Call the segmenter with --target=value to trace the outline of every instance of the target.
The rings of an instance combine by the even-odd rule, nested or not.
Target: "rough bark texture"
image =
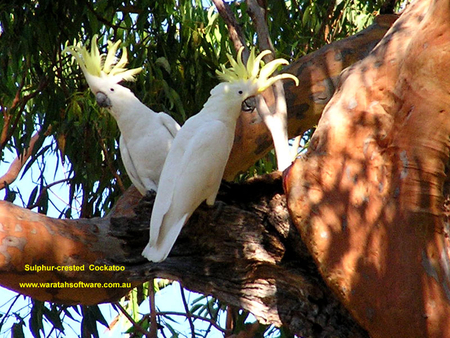
[[[285,183],[291,215],[327,283],[360,323],[375,337],[450,337],[450,264],[448,234],[448,182],[450,123],[449,113],[450,97],[450,85],[447,72],[450,66],[450,5],[448,0],[424,1],[415,1],[397,21],[379,44],[367,58],[349,68],[342,77],[342,84],[325,110],[313,138],[307,155],[296,162],[287,175]]]
[[[375,20],[374,24],[361,32],[349,38],[337,41],[299,59],[283,70],[297,76],[300,82],[299,86],[295,86],[292,81],[286,81],[284,86],[288,111],[288,129],[289,137],[294,137],[303,133],[316,125],[325,106],[333,95],[337,86],[340,73],[347,67],[367,56],[384,35],[398,16],[394,15],[382,15]],[[244,172],[273,148],[272,140],[269,132],[256,111],[249,113],[241,113],[237,123],[235,142],[224,175],[225,180],[233,180],[237,174]],[[273,93],[267,89],[264,95],[269,106],[274,104]]]
[[[306,157],[297,161],[287,174],[285,182],[291,217],[297,229],[291,227],[279,176],[275,174],[239,185],[223,184],[218,200],[222,202],[215,208],[200,207],[183,230],[169,258],[160,264],[152,264],[141,258],[140,253],[147,241],[149,221],[153,196],[141,200],[137,192],[128,191],[109,216],[101,219],[55,220],[0,201],[0,279],[2,285],[42,300],[88,304],[116,300],[127,290],[120,289],[20,289],[18,282],[73,281],[97,282],[132,281],[137,284],[156,276],[179,279],[187,288],[207,294],[212,294],[229,303],[250,310],[260,321],[286,325],[297,335],[312,337],[363,337],[368,335],[352,319],[329,290],[333,290],[355,318],[375,337],[450,337],[450,260],[448,256],[448,172],[450,124],[448,114],[450,86],[445,71],[450,68],[449,0],[421,0],[410,6],[369,56],[370,51],[385,33],[395,17],[382,20],[364,32],[320,50],[298,61],[287,70],[297,75],[303,84],[299,87],[286,86],[290,134],[297,135],[315,125],[325,105],[329,102]],[[256,113],[243,115],[237,131],[236,145],[227,170],[226,179],[249,167],[271,147],[272,143],[263,123],[255,123]],[[26,272],[24,264],[66,265],[117,264],[127,266],[121,273]],[[365,57],[343,74],[343,82],[331,101],[341,69]],[[300,238],[299,232],[311,253],[312,258]]]
[[[93,304],[112,300],[123,295],[123,289],[53,289],[21,289],[17,283],[42,280],[55,281],[112,282],[131,281],[137,284],[155,277],[164,277],[178,280],[189,289],[213,295],[230,304],[250,310],[262,323],[284,324],[293,332],[306,337],[367,337],[365,331],[356,323],[323,282],[297,231],[291,227],[282,187],[281,174],[276,172],[241,184],[224,184],[218,197],[219,204],[212,208],[203,205],[194,214],[182,232],[173,250],[164,262],[156,265],[147,261],[139,255],[148,240],[148,227],[154,196],[148,196],[139,202],[139,193],[134,189],[127,192],[110,215],[103,219],[72,221],[62,221],[54,220],[4,202],[0,202],[0,222],[3,226],[3,260],[0,265],[2,285],[42,300],[49,300],[68,304],[75,303]],[[34,264],[57,265],[77,265],[106,264],[125,266],[126,271],[118,273],[45,273],[25,272],[23,266],[30,263]]]

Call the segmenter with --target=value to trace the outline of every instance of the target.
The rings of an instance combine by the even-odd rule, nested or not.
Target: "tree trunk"
[[[374,337],[450,337],[450,264],[448,234],[448,176],[450,124],[450,86],[447,71],[450,67],[450,4],[448,0],[422,1],[413,3],[397,21],[379,44],[368,57],[346,70],[340,87],[325,110],[314,135],[307,155],[296,162],[287,175],[286,182],[289,209],[293,220],[326,282],[359,322]]]
[[[218,197],[219,203],[216,208],[199,207],[183,230],[168,259],[158,265],[146,261],[140,254],[148,239],[148,228],[153,196],[142,199],[135,190],[129,190],[106,218],[71,220],[55,220],[0,201],[0,276],[2,285],[41,300],[88,304],[117,300],[128,288],[71,289],[67,288],[21,288],[19,282],[132,282],[134,286],[154,277],[178,278],[189,289],[216,296],[230,304],[250,310],[261,322],[287,326],[295,334],[311,337],[366,337],[367,333],[352,319],[341,303],[375,337],[449,337],[449,258],[447,254],[446,203],[449,126],[447,109],[450,89],[445,72],[449,65],[449,6],[448,1],[423,0],[410,6],[372,52],[368,55],[393,21],[391,17],[360,34],[336,43],[298,61],[287,69],[300,77],[301,87],[286,86],[290,132],[293,136],[314,126],[328,101],[327,107],[305,158],[297,161],[286,175],[285,184],[291,217],[297,229],[291,226],[279,172],[239,184],[224,184]],[[271,141],[262,123],[253,123],[254,115],[243,115],[237,130],[236,147],[230,159],[226,178],[230,178],[250,165],[271,147]],[[83,273],[71,271],[25,271],[26,264],[33,266],[76,266],[86,268]],[[126,267],[124,271],[91,271],[90,264]],[[364,58],[345,72],[339,90],[329,103],[338,84],[340,70]],[[330,290],[338,295],[340,303]]]
[[[219,203],[213,208],[202,205],[193,215],[183,230],[168,258],[160,264],[149,263],[140,254],[148,239],[148,227],[154,196],[147,196],[139,202],[140,194],[134,189],[129,189],[107,218],[86,220],[55,220],[5,202],[0,202],[0,222],[3,226],[2,285],[38,299],[69,304],[93,304],[119,299],[128,289],[98,288],[75,289],[71,288],[20,288],[19,282],[61,282],[74,283],[80,281],[87,283],[104,282],[130,282],[136,285],[155,277],[177,279],[187,288],[206,294],[211,294],[228,303],[251,311],[260,322],[287,326],[292,332],[311,337],[367,337],[366,333],[349,315],[322,280],[297,231],[291,227],[282,186],[281,172],[249,180],[243,184],[224,184],[218,197]],[[37,266],[84,266],[85,272],[24,272],[25,264]],[[89,269],[90,265],[125,267],[125,271],[104,273]]]

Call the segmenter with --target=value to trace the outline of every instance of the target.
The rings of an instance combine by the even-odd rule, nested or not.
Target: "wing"
[[[150,229],[150,246],[160,253],[162,257],[166,257],[176,240],[183,226],[194,211],[204,200],[214,198],[218,191],[234,138],[234,129],[229,128],[223,122],[215,120],[202,124],[189,139],[185,137],[182,128],[177,136],[182,138],[186,146],[183,156],[177,158],[177,169],[173,170],[165,165],[163,171],[160,182],[159,190],[154,207],[159,212],[161,207],[165,212],[164,216],[158,215],[157,223],[152,214]],[[169,192],[165,188],[166,179],[172,184]],[[171,169],[170,182],[167,173]],[[173,149],[178,142],[174,142]]]
[[[123,163],[125,167],[126,171],[130,178],[130,179],[142,195],[145,195],[146,191],[152,189],[156,191],[156,184],[152,181],[146,178],[145,182],[140,178],[137,172],[136,168],[132,159],[123,135],[121,135],[119,141],[119,146]]]
[[[160,121],[166,128],[172,136],[174,139],[180,128],[180,127],[178,123],[169,115],[165,113],[161,112],[162,113],[158,113],[158,118],[159,116]]]
[[[170,208],[177,180],[179,176],[178,172],[182,170],[182,165],[179,164],[184,155],[185,151],[191,135],[190,131],[185,129],[181,132],[174,139],[171,147],[165,161],[161,174],[158,186],[158,192],[155,201],[151,217],[150,226],[150,236],[149,245],[153,247],[157,242],[159,236],[160,228],[163,222],[164,216]]]

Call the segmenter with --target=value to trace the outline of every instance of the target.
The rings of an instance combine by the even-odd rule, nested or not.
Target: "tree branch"
[[[234,15],[229,7],[229,5],[222,0],[212,0],[218,10],[219,14],[225,22],[228,28],[229,33],[229,37],[233,44],[236,51],[238,51],[241,47],[245,46],[245,40],[244,35],[241,28]],[[246,55],[244,53],[244,59],[248,57],[248,50]]]
[[[150,324],[150,337],[153,338],[157,338],[158,328],[157,315],[155,299],[155,279],[151,278],[149,282],[149,297],[148,297],[150,312],[149,316]]]
[[[101,219],[59,220],[40,215],[5,202],[0,202],[0,223],[3,227],[0,232],[0,272],[2,285],[38,299],[68,304],[81,303],[88,305],[117,299],[126,293],[126,289],[85,288],[73,293],[73,288],[40,288],[20,287],[19,282],[53,282],[57,281],[78,282],[131,282],[136,285],[155,277],[169,278],[178,280],[189,289],[213,295],[229,304],[250,310],[262,323],[285,324],[294,332],[304,335],[313,335],[317,332],[333,332],[337,335],[346,335],[351,331],[359,332],[358,338],[365,336],[321,280],[310,257],[296,232],[290,225],[279,174],[274,174],[250,181],[242,185],[224,185],[217,199],[225,204],[218,218],[216,210],[206,207],[199,207],[185,227],[170,255],[163,263],[155,264],[147,261],[140,254],[148,239],[148,225],[154,196],[148,196],[139,203],[140,194],[134,189],[129,190],[122,198],[108,217]],[[56,271],[38,272],[25,270],[25,264],[52,266],[85,266],[85,272]],[[125,271],[107,272],[94,271],[89,268],[91,264],[125,266]]]
[[[280,177],[268,176],[240,185],[228,184],[223,186],[218,199],[227,204],[218,218],[214,216],[215,210],[201,207],[191,218],[189,223],[183,230],[170,256],[161,264],[151,264],[140,256],[141,252],[148,240],[148,227],[153,197],[145,197],[140,204],[141,195],[134,189],[129,189],[106,218],[63,220],[46,217],[5,202],[0,202],[0,279],[2,285],[38,299],[71,304],[95,304],[100,302],[115,301],[128,292],[128,288],[91,288],[75,290],[66,288],[46,288],[20,287],[20,282],[54,282],[58,281],[111,282],[132,281],[133,286],[155,277],[166,277],[179,280],[189,289],[215,296],[229,304],[249,310],[263,323],[285,324],[293,333],[318,337],[324,335],[348,336],[352,331],[355,337],[364,337],[365,333],[352,319],[324,284],[297,232],[290,224],[284,200]],[[290,126],[298,131],[316,124],[320,113],[334,91],[333,77],[343,67],[367,55],[367,51],[380,39],[392,21],[384,25],[377,24],[359,35],[329,46],[297,62],[287,69],[304,80],[300,88],[285,87],[290,115]],[[236,154],[230,160],[236,173],[245,165],[271,146],[263,141],[268,130],[261,130],[250,122],[238,131],[237,144],[250,144],[241,160]],[[85,272],[63,271],[25,271],[25,264],[53,266],[85,266]],[[116,264],[127,267],[125,271],[93,271],[88,268],[92,265]],[[252,134],[248,140],[244,140],[249,130]],[[254,134],[261,138],[255,140]],[[309,103],[305,109],[304,102]]]
[[[282,81],[278,81],[273,85],[271,89],[274,100],[273,105],[269,107],[264,96],[260,95],[256,97],[257,107],[257,112],[269,130],[272,138],[275,149],[278,170],[284,171],[292,162],[292,158],[290,154],[288,141],[287,128],[287,107],[284,89]],[[270,50],[272,53],[265,56],[265,62],[267,63],[275,59],[275,51],[270,37],[265,15],[267,9],[260,6],[256,0],[247,0],[248,7],[248,11],[256,28],[259,44],[261,50]]]
[[[9,109],[4,109],[3,116],[4,114],[4,122],[1,135],[0,136],[0,150],[3,150],[6,144],[10,138],[13,133],[10,130],[10,122],[12,118],[12,111],[19,105],[20,101],[20,95],[23,88],[25,84],[26,75],[26,71],[22,74],[22,78],[17,90],[13,101]],[[14,122],[17,123],[17,117]],[[13,124],[13,130],[15,127]],[[20,116],[20,112],[18,115]]]
[[[265,15],[267,8],[262,8],[256,0],[247,0],[248,12],[254,24],[257,34],[258,40],[258,44],[261,50],[270,50],[274,53],[274,48],[270,36],[266,20],[266,15]],[[270,54],[264,58],[266,63],[274,59],[274,54]]]
[[[0,151],[2,151],[8,141],[12,136],[17,127],[20,117],[24,110],[28,101],[32,99],[38,95],[48,84],[48,78],[42,78],[36,90],[26,95],[22,98],[19,97],[23,89],[26,76],[26,72],[24,72],[22,82],[19,86],[12,104],[9,110],[13,111],[17,110],[12,126],[3,126],[2,133],[0,137]],[[4,121],[10,122],[12,115],[8,115],[11,116]]]
[[[303,133],[316,125],[325,106],[332,97],[339,82],[339,77],[342,70],[359,60],[363,59],[381,39],[398,16],[394,15],[379,16],[371,26],[354,36],[333,43],[297,60],[283,70],[297,76],[300,81],[300,86],[294,86],[291,80],[284,83],[288,113],[288,137],[292,138]],[[272,149],[273,145],[270,134],[265,125],[254,110],[254,113],[242,112],[238,120],[235,141],[224,175],[225,180],[233,180],[237,174],[244,172]],[[264,96],[269,108],[274,104],[275,100],[270,91],[265,91]]]
[[[208,323],[219,331],[225,334],[228,332],[222,328],[222,327],[218,325],[216,321],[200,316],[194,314],[190,314],[190,317],[194,319],[204,321]],[[182,316],[186,317],[186,313],[171,311],[166,311],[162,312],[157,312],[157,315],[162,316]]]
[[[35,133],[31,138],[28,147],[24,150],[22,154],[13,160],[8,169],[7,172],[0,177],[0,190],[5,188],[8,185],[15,181],[18,176],[20,171],[27,161],[32,154],[34,147],[36,143],[41,137],[49,134],[51,128],[44,133],[42,135],[40,130]]]

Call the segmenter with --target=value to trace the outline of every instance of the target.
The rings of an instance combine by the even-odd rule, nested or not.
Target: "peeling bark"
[[[285,183],[291,216],[302,236],[327,283],[360,323],[374,337],[450,337],[450,265],[447,217],[444,201],[448,199],[447,180],[450,141],[449,97],[450,87],[446,70],[450,68],[450,3],[445,0],[415,1],[396,22],[369,56],[346,70],[342,77],[342,84],[324,111],[306,156],[298,160],[287,174]]]

